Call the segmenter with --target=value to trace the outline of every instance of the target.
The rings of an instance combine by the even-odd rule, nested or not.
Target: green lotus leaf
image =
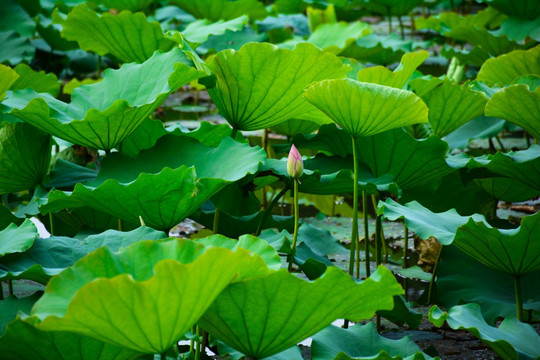
[[[439,326],[446,321],[451,328],[457,330],[466,330],[479,338],[496,352],[502,359],[509,360],[532,360],[540,358],[540,337],[532,326],[519,321],[514,317],[509,317],[503,320],[498,327],[493,327],[487,324],[482,315],[479,304],[467,304],[453,307],[447,313],[441,311],[434,305],[430,310],[429,317],[432,322]]]
[[[311,105],[302,98],[303,89],[312,82],[325,79],[344,77],[349,70],[348,66],[344,66],[335,55],[323,52],[309,43],[298,44],[294,50],[278,49],[275,45],[264,43],[251,43],[243,46],[239,51],[227,50],[218,53],[209,65],[216,76],[216,82],[214,87],[206,85],[209,93],[220,112],[233,127],[242,130],[254,130],[266,128],[295,117],[310,109]]]
[[[129,232],[122,232],[114,230],[109,230],[99,234],[89,236],[82,240],[66,237],[53,236],[48,238],[36,238],[32,246],[22,254],[11,254],[4,256],[0,262],[0,279],[5,280],[26,279],[35,281],[46,285],[51,277],[59,273],[76,262],[76,261],[100,247],[105,246],[115,251],[141,240],[159,240],[168,237],[165,233],[145,227],[141,227]]]
[[[540,213],[523,217],[520,228],[507,230],[494,228],[488,226],[483,222],[476,222],[471,219],[464,225],[459,227],[455,236],[454,245],[462,251],[476,260],[492,268],[512,275],[518,277],[540,270],[540,258],[537,256],[540,251],[540,241],[536,241],[540,233]]]
[[[89,337],[76,334],[70,332],[56,331],[44,331],[37,329],[34,325],[36,318],[23,319],[18,318],[9,323],[5,333],[0,339],[0,352],[2,359],[41,360],[56,360],[60,359],[71,360],[121,360],[150,359],[139,352],[124,348],[115,346]]]
[[[507,120],[520,126],[537,139],[540,139],[540,86],[535,89],[530,89],[528,85],[520,84],[516,84],[500,90],[492,96],[485,108],[486,116],[498,117]]]
[[[19,226],[12,224],[0,232],[0,257],[10,254],[23,252],[29,249],[38,235],[38,232],[36,227],[30,219],[27,219]]]
[[[20,75],[14,70],[7,66],[0,64],[0,101],[5,97],[6,91],[10,89],[12,85],[17,79]]]
[[[434,134],[442,138],[472,119],[484,114],[484,109],[488,99],[484,93],[473,90],[471,85],[462,85],[446,80],[433,79],[429,81],[419,79],[411,81],[412,90],[425,102],[429,109],[429,123]]]
[[[366,165],[373,178],[381,179],[382,184],[395,182],[402,190],[432,182],[455,170],[445,161],[448,151],[448,145],[438,137],[433,136],[425,140],[416,140],[400,128],[368,137],[360,137],[356,140],[360,164]],[[308,140],[297,137],[293,140],[296,146],[329,152],[341,156],[352,154],[352,142],[346,132],[338,129],[333,125],[323,125],[317,135]]]
[[[534,19],[540,16],[540,7],[537,1],[533,0],[527,0],[516,2],[509,0],[482,0],[490,6],[507,15],[512,16],[523,19]]]
[[[0,15],[0,32],[14,30],[23,37],[28,38],[34,36],[35,24],[33,20],[25,10],[19,3],[18,1],[12,0],[7,0],[3,2],[2,12]]]
[[[533,145],[526,150],[505,153],[499,152],[492,154],[470,158],[466,156],[458,155],[449,158],[448,161],[452,163],[456,167],[462,167],[466,166],[470,169],[473,176],[477,171],[480,177],[485,176],[487,170],[487,174],[493,176],[510,178],[520,182],[535,190],[540,190],[540,185],[538,181],[540,173],[540,145]]]
[[[415,42],[402,40],[399,35],[393,33],[387,36],[384,36],[373,33],[358,39],[340,54],[343,56],[350,57],[358,60],[364,63],[368,62],[385,65],[389,65],[399,61],[405,53],[410,52],[421,44]]]
[[[412,309],[409,304],[402,295],[394,296],[394,307],[390,310],[382,310],[377,312],[377,314],[399,326],[403,327],[406,323],[410,329],[417,329],[421,323],[423,318],[422,314]],[[401,270],[407,270],[406,268]],[[422,271],[419,267],[418,269]]]
[[[371,33],[372,31],[370,26],[366,23],[357,21],[352,23],[341,22],[322,24],[315,29],[308,39],[308,42],[312,43],[316,46],[328,52],[339,54],[358,39]]]
[[[499,119],[491,118],[487,118],[484,116],[480,116],[480,117],[473,119],[465,124],[461,127],[446,136],[444,140],[448,143],[450,150],[459,149],[466,149],[472,139],[488,139],[498,135],[505,125],[506,121]]]
[[[477,178],[472,181],[477,186],[481,188],[487,193],[495,199],[511,202],[522,202],[540,196],[540,189],[535,189],[518,180],[509,178],[497,177],[493,177],[489,178]]]
[[[208,39],[210,35],[215,35],[217,36],[222,35],[227,31],[237,31],[242,30],[249,20],[245,14],[240,17],[226,21],[220,20],[216,22],[212,22],[206,19],[198,20],[189,24],[182,32],[183,37],[190,42],[199,44],[204,42]]]
[[[89,9],[86,4],[82,4],[72,9],[65,20],[57,16],[55,21],[62,25],[62,36],[70,41],[77,41],[81,49],[87,51],[92,51],[100,55],[112,54],[122,62],[135,62],[142,63],[151,58],[156,50],[165,52],[171,49],[175,44],[172,40],[165,38],[159,23],[155,22],[148,22],[145,15],[141,13],[134,14],[129,11],[123,11],[117,15],[106,12],[100,15]]]
[[[413,9],[422,4],[422,0],[373,0],[362,4],[367,10],[375,12],[378,14],[385,16],[391,15],[398,16],[408,15]]]
[[[167,96],[184,84],[205,74],[190,67],[191,63],[179,48],[166,53],[156,52],[151,58],[142,64],[126,64],[118,70],[105,70],[103,81],[95,84],[80,86],[73,91],[71,104],[67,104],[47,94],[37,94],[30,90],[20,90],[11,94],[3,103],[12,109],[11,113],[29,123],[53,135],[76,144],[98,149],[109,150],[113,148],[129,135],[164,101]]]
[[[428,58],[429,53],[421,49],[420,51],[411,53],[404,54],[401,60],[400,66],[393,72],[382,66],[371,67],[360,70],[357,77],[360,82],[368,82],[400,89],[404,87],[407,81],[418,67]]]
[[[11,90],[15,90],[29,88],[41,93],[48,93],[54,96],[58,95],[60,88],[60,84],[56,76],[53,73],[47,74],[43,71],[38,72],[33,70],[27,65],[22,63],[17,65],[14,69],[19,75],[19,77],[11,87]]]
[[[476,214],[471,217],[459,215],[454,209],[440,213],[434,213],[415,201],[402,205],[391,199],[388,199],[384,202],[379,202],[378,213],[385,216],[389,220],[394,221],[400,218],[404,218],[406,225],[422,239],[426,239],[432,236],[436,237],[439,242],[444,245],[450,245],[454,239],[457,229],[471,218],[475,221],[480,222],[486,222],[483,216]]]
[[[194,242],[199,243],[207,247],[223,247],[234,251],[238,248],[242,248],[250,251],[260,256],[265,262],[269,269],[274,270],[279,270],[281,267],[281,260],[278,253],[273,247],[269,245],[267,241],[263,240],[251,235],[243,235],[237,240],[231,239],[221,235],[213,235],[205,238],[197,239],[193,239]]]
[[[256,0],[239,0],[235,1],[223,0],[200,0],[196,1],[184,0],[170,0],[169,3],[177,6],[196,17],[198,19],[207,19],[213,22],[220,20],[229,20],[237,18],[243,15],[247,15],[251,19],[260,19],[266,17],[267,12],[262,3]]]
[[[112,9],[120,10],[120,11],[124,10],[128,10],[133,12],[145,10],[151,3],[152,5],[153,0],[98,0],[98,2]]]
[[[10,296],[6,299],[0,300],[0,339],[4,334],[7,326],[9,322],[16,318],[19,312],[29,314],[33,305],[41,296],[41,292],[37,292],[33,294],[33,295],[19,299],[14,296]]]
[[[0,32],[0,41],[3,45],[0,51],[0,63],[4,63],[17,64],[24,60],[30,60],[33,56],[35,49],[31,44],[28,38],[19,36],[14,30]]]
[[[157,174],[142,173],[132,182],[120,182],[114,179],[108,179],[97,187],[93,187],[77,184],[72,193],[65,193],[61,191],[54,191],[50,193],[48,203],[39,209],[43,213],[69,208],[88,206],[127,221],[136,223],[141,219],[150,227],[167,231],[191,214],[227,184],[227,180],[210,178],[200,178],[193,167],[182,166],[176,169],[165,168]]]
[[[474,47],[469,50],[464,49],[460,49],[457,47],[453,47],[445,44],[441,50],[441,55],[450,60],[454,57],[458,59],[460,64],[469,64],[477,67],[481,67],[485,61],[489,59],[490,55],[486,52],[478,47]]]
[[[16,192],[34,188],[43,181],[43,179],[47,173],[51,157],[51,140],[50,136],[28,124],[18,122],[13,124],[5,123],[0,126],[0,194]]]
[[[509,40],[507,36],[503,34],[496,36],[487,29],[478,27],[467,23],[463,23],[450,30],[451,31],[444,32],[444,36],[457,40],[466,41],[472,45],[479,48],[492,56],[498,56],[512,51],[520,47],[517,42]]]
[[[317,122],[313,121],[294,118],[295,119],[290,119],[275,125],[271,127],[271,130],[276,133],[290,137],[301,134],[311,134],[321,126],[321,124]]]
[[[353,359],[358,360],[416,360],[433,359],[422,352],[420,348],[413,341],[407,337],[397,340],[390,340],[378,334],[373,322],[370,322],[365,325],[358,324],[348,329],[344,329],[334,326],[329,326],[314,336],[311,349],[313,360],[349,360]]]
[[[196,322],[225,287],[234,280],[238,281],[251,276],[260,276],[268,271],[262,259],[243,249],[232,251],[222,248],[211,248],[207,250],[202,246],[185,240],[177,239],[165,242],[144,241],[136,243],[114,254],[110,249],[102,247],[79,261],[73,266],[51,279],[43,296],[34,306],[32,313],[40,318],[39,329],[72,332],[145,353],[164,353],[182,337]]]
[[[515,284],[514,278],[510,275],[488,267],[468,256],[452,245],[443,248],[437,270],[436,285],[438,302],[447,309],[453,306],[465,303],[479,303],[484,317],[490,324],[495,324],[500,317],[516,316]],[[536,285],[538,281],[538,273],[532,273],[524,276],[520,279],[524,309],[540,313],[540,288]]]
[[[355,321],[372,317],[376,310],[389,309],[393,306],[393,296],[404,292],[390,271],[381,266],[371,277],[361,283],[357,283],[340,269],[331,266],[322,277],[313,282],[304,281],[289,273],[285,269],[260,277],[254,277],[229,285],[216,299],[198,323],[213,336],[251,358],[262,359],[287,349],[325,327],[338,318],[347,318]]]
[[[501,55],[495,58],[489,59],[483,64],[477,76],[477,80],[485,82],[491,85],[497,85],[502,86],[511,84],[517,78],[527,75],[540,75],[540,45],[528,50],[516,50],[507,54]]]
[[[13,223],[19,225],[23,222],[23,219],[17,217],[13,214],[9,208],[2,204],[0,204],[0,230],[3,230],[8,226]]]
[[[335,80],[325,80],[314,84],[306,90],[305,99],[316,106],[331,118],[348,133],[355,137],[368,136],[383,132],[391,129],[428,121],[428,108],[416,95],[408,91],[393,88],[376,84],[359,82],[351,79],[339,79]]]

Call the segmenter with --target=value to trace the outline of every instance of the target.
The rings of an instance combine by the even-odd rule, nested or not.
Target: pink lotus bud
[[[287,169],[288,173],[291,178],[297,178],[301,176],[303,172],[304,167],[303,166],[303,162],[302,158],[300,154],[294,145],[292,145],[289,155],[288,154]]]

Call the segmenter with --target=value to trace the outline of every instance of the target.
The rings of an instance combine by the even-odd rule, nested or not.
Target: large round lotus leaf
[[[519,1],[505,0],[482,0],[490,6],[507,15],[513,17],[524,19],[534,19],[540,16],[540,4],[535,0],[523,0]]]
[[[33,89],[37,92],[49,93],[54,96],[58,95],[60,88],[60,84],[55,74],[51,73],[48,74],[43,71],[35,71],[29,66],[23,63],[17,65],[14,69],[19,75],[19,77],[11,87],[11,90],[15,90],[29,88]]]
[[[125,360],[144,359],[144,354],[130,349],[119,347],[85,336],[69,332],[49,331],[43,331],[36,328],[33,324],[36,320],[34,317],[23,320],[18,318],[9,323],[4,334],[0,339],[0,359],[41,360]]]
[[[112,9],[123,10],[129,10],[134,12],[138,11],[142,11],[146,9],[151,4],[153,0],[98,0],[98,2]]]
[[[451,81],[434,78],[429,81],[421,79],[411,81],[412,90],[425,102],[429,109],[429,123],[434,134],[442,138],[472,119],[484,114],[484,109],[488,100],[487,96],[482,92],[473,90],[471,85],[460,85]]]
[[[540,75],[540,45],[528,50],[516,50],[506,54],[487,60],[482,66],[476,79],[490,84],[502,86],[511,84],[517,78],[528,75]]]
[[[120,182],[114,179],[108,179],[96,187],[92,187],[77,183],[72,193],[57,191],[50,192],[48,203],[39,208],[42,213],[86,206],[96,209],[130,222],[139,222],[141,218],[147,226],[162,230],[169,230],[196,210],[220,190],[227,185],[227,181],[222,179],[206,178],[198,177],[194,168],[183,166],[177,169],[164,168],[161,172],[154,174],[142,173],[132,182]]]
[[[358,22],[345,23],[347,22],[339,21],[341,22],[319,24],[310,36],[307,41],[313,44],[324,51],[339,54],[357,39],[367,35],[373,31],[367,23],[356,21]]]
[[[471,219],[464,225],[458,228],[453,244],[462,251],[478,261],[494,269],[516,276],[521,276],[540,270],[540,258],[538,255],[540,252],[540,212],[535,214],[524,217],[519,228],[507,230],[489,227],[483,222],[476,222]]]
[[[11,224],[0,232],[0,257],[10,254],[23,252],[29,249],[38,235],[38,232],[36,227],[30,219],[26,219],[19,227],[15,224]]]
[[[522,84],[516,84],[502,89],[493,95],[487,104],[485,110],[486,116],[501,118],[516,124],[520,126],[537,139],[540,139],[540,86],[535,89],[530,89],[528,85]],[[538,58],[540,63],[540,53]]]
[[[303,89],[312,82],[332,78],[343,78],[349,70],[335,55],[323,52],[311,44],[307,43],[298,44],[294,50],[280,49],[269,43],[248,43],[236,52],[232,50],[226,50],[218,53],[209,65],[215,75],[215,84],[207,84],[207,88],[210,95],[220,112],[233,127],[242,130],[256,130],[266,128],[295,117],[310,109],[310,105],[302,97]]]
[[[141,227],[129,232],[122,232],[114,230],[109,230],[99,234],[89,236],[82,240],[73,238],[52,236],[48,238],[37,238],[28,250],[20,254],[10,254],[3,257],[0,266],[0,280],[29,279],[46,285],[50,278],[72,265],[81,258],[102,246],[106,246],[115,252],[135,242],[143,240],[158,240],[167,238],[165,233],[145,227]]]
[[[340,317],[355,321],[371,318],[376,310],[389,309],[393,306],[393,296],[404,292],[390,271],[381,266],[370,278],[361,283],[355,282],[349,275],[334,267],[330,267],[322,277],[311,283],[301,279],[283,269],[261,277],[254,277],[229,285],[217,298],[198,323],[213,336],[251,358],[262,359],[285,350],[327,326]]]
[[[256,0],[239,0],[235,1],[223,0],[200,0],[196,1],[184,0],[170,0],[169,3],[177,6],[196,17],[198,19],[207,19],[213,21],[234,19],[243,15],[248,15],[250,19],[258,19],[266,17],[267,13],[262,3]]]
[[[414,124],[428,122],[428,108],[419,97],[411,92],[380,85],[360,82],[350,79],[335,79],[321,81],[309,87],[304,95],[305,99],[320,109],[346,131],[354,137],[372,135],[396,128]]]
[[[39,329],[72,332],[145,353],[163,353],[177,342],[196,322],[225,287],[234,280],[238,281],[251,276],[260,276],[269,270],[262,259],[243,249],[232,251],[222,248],[211,248],[207,250],[202,246],[185,240],[178,239],[166,242],[143,241],[126,248],[115,254],[107,248],[101,248],[79,261],[73,266],[51,279],[43,296],[34,306],[32,313],[40,318]]]
[[[100,15],[89,9],[86,4],[81,4],[69,12],[65,20],[60,17],[56,17],[56,21],[62,25],[62,36],[71,41],[77,41],[81,49],[87,51],[92,51],[100,55],[112,54],[122,62],[135,62],[142,63],[151,57],[156,50],[167,51],[171,49],[175,43],[171,40],[165,38],[162,30],[158,22],[148,22],[145,15],[139,12],[134,14],[128,11],[123,11],[117,15],[107,12]]]
[[[185,29],[182,32],[182,37],[190,42],[190,43],[199,44],[206,42],[211,35],[218,36],[225,34],[228,31],[235,32],[240,31],[248,24],[249,20],[247,15],[242,15],[237,18],[227,21],[222,20],[215,22],[205,19],[195,21],[187,25]]]
[[[421,50],[417,52],[404,54],[401,60],[400,66],[393,72],[383,66],[370,67],[363,69],[358,72],[357,79],[361,82],[368,82],[400,89],[404,87],[407,81],[413,74],[416,69],[428,58],[429,54],[427,51]]]
[[[21,122],[10,124],[2,124],[0,128],[0,194],[16,192],[34,188],[41,183],[48,171],[51,155],[51,140],[50,136],[30,125]]]
[[[467,304],[452,307],[447,313],[442,311],[435,305],[430,309],[429,316],[430,321],[440,327],[446,321],[451,328],[455,330],[466,330],[479,338],[496,352],[501,358],[511,360],[532,360],[540,358],[540,337],[532,326],[521,322],[514,317],[510,317],[503,320],[498,327],[493,327],[487,324],[482,315],[479,304]]]
[[[407,337],[397,340],[388,339],[378,334],[374,322],[370,322],[365,325],[358,324],[348,329],[344,329],[334,326],[329,326],[314,336],[311,349],[312,360],[333,360],[337,359],[344,360],[423,360],[432,358],[421,351],[420,347]]]
[[[170,94],[181,86],[205,74],[191,67],[191,63],[180,49],[176,48],[167,53],[156,52],[152,57],[142,64],[127,64],[116,70],[106,69],[103,81],[94,84],[80,86],[73,91],[71,103],[67,104],[47,94],[37,94],[30,89],[15,91],[2,103],[11,109],[12,114],[50,134],[79,145],[106,150],[112,149],[133,132]]]

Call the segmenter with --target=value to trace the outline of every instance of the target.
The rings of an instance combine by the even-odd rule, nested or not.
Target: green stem
[[[233,126],[232,129],[231,136],[234,140],[235,139],[237,134],[238,130],[237,128]]]
[[[392,21],[391,10],[390,6],[387,7],[388,17],[388,24],[389,36],[392,32]]]
[[[501,140],[498,136],[495,136],[495,138],[500,147],[502,152],[505,152],[506,151],[504,146]]]
[[[291,250],[288,267],[288,271],[291,272],[292,268],[292,263],[293,263],[296,251],[296,244],[298,235],[299,223],[299,218],[298,195],[298,183],[297,179],[293,179],[294,185],[293,191],[294,195],[294,208],[295,224],[294,229],[293,240]]]
[[[405,39],[404,28],[404,27],[401,16],[398,16],[398,18],[400,29],[400,33],[403,40]]]
[[[408,228],[405,222],[404,223],[404,228],[405,232],[404,245],[403,256],[402,265],[403,269],[406,269],[408,265],[407,264],[407,256],[409,237],[409,233]],[[404,278],[403,283],[404,284],[405,298],[408,302],[408,289],[407,278]]]
[[[516,302],[516,309],[517,317],[519,321],[523,321],[523,310],[522,291],[520,281],[520,277],[518,276],[514,276],[514,286]]]
[[[384,264],[386,264],[388,260],[389,254],[386,242],[385,241],[384,231],[382,225],[382,218],[381,220],[381,225],[379,229],[380,234],[381,244],[380,244],[385,256]],[[377,214],[377,201],[376,196],[374,193],[372,196],[372,202],[374,210],[374,213]],[[382,256],[381,254],[381,258],[382,260]]]
[[[376,329],[379,334],[381,331],[381,318],[379,314],[376,314]]]
[[[193,336],[190,341],[190,352],[194,353],[194,348],[195,342]],[[191,333],[194,334],[195,334],[196,330],[196,328],[194,325],[191,329]]]
[[[50,212],[49,215],[49,223],[50,227],[49,231],[51,236],[54,236],[54,221],[52,212]]]
[[[434,267],[428,290],[427,305],[431,304],[432,292],[433,285],[435,281],[437,266],[439,262],[442,251],[442,246],[438,254]]]
[[[202,343],[200,327],[197,324],[196,329],[196,334],[197,338],[196,345],[195,360],[200,360],[201,356],[202,348]]]
[[[164,353],[160,354],[160,360],[166,360],[166,355],[167,354]]]
[[[1,280],[0,282],[0,300],[4,300],[3,286],[3,282]]]
[[[353,181],[353,218],[351,238],[350,260],[349,267],[349,274],[353,275],[354,266],[355,260],[355,249],[358,256],[360,250],[356,250],[359,248],[358,231],[358,167],[358,162],[356,144],[356,138],[352,135],[353,162],[354,176]],[[357,277],[359,277],[359,258],[357,255],[356,260],[356,267]]]
[[[215,208],[213,223],[213,232],[214,234],[218,234],[219,232],[219,226],[220,210],[217,208]]]
[[[366,191],[363,191],[362,194],[363,207],[364,215],[363,213],[364,227],[365,252],[366,270],[366,278],[370,276],[370,260],[369,227],[368,222],[367,199],[367,195]]]
[[[119,217],[118,219],[118,231],[123,231],[123,223],[121,219]]]
[[[102,56],[98,56],[97,65],[97,77],[98,79],[101,78],[102,66]]]
[[[289,187],[285,185],[285,188],[278,193],[278,194],[272,201],[266,209],[263,214],[262,218],[256,231],[256,236],[260,235],[261,232],[266,221],[270,214],[271,214],[272,210],[279,200],[285,195],[288,190],[289,192]]]
[[[14,295],[13,284],[12,280],[8,280],[8,292],[10,296],[13,296]]]
[[[375,241],[376,265],[379,266],[382,262],[382,247],[381,230],[382,224],[382,220],[380,215],[377,215],[376,220]]]

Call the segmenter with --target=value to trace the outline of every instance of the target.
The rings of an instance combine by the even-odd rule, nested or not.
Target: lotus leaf
[[[19,77],[11,87],[11,90],[30,88],[40,93],[48,93],[54,96],[58,95],[60,87],[57,77],[53,73],[47,74],[43,71],[36,72],[27,65],[22,63],[13,68],[19,75]]]
[[[540,253],[540,241],[538,241],[540,234],[540,213],[523,217],[520,228],[506,230],[489,227],[483,222],[476,222],[471,219],[464,225],[460,226],[457,230],[453,244],[462,251],[476,260],[494,269],[516,276],[520,277],[540,270],[540,258],[537,253]]]
[[[7,325],[11,320],[15,319],[18,313],[21,312],[28,314],[34,304],[39,298],[41,296],[41,292],[37,292],[32,295],[27,297],[18,299],[14,296],[10,296],[6,299],[0,301],[0,337],[4,334]]]
[[[461,24],[444,33],[445,36],[458,40],[466,41],[474,46],[478,47],[485,52],[493,56],[498,56],[512,51],[520,47],[517,42],[509,40],[507,36],[503,34],[497,36],[486,29],[465,23],[466,24]]]
[[[19,218],[15,217],[9,208],[2,204],[0,204],[0,230],[3,230],[8,226],[13,223],[19,225],[24,220]]]
[[[295,117],[311,107],[301,96],[305,87],[314,81],[332,78],[344,77],[349,69],[333,54],[325,53],[308,43],[298,44],[294,50],[279,49],[273,45],[265,43],[251,43],[245,45],[238,51],[226,50],[217,54],[209,65],[215,74],[216,80],[215,86],[206,85],[209,93],[220,112],[235,129],[246,130],[254,130],[266,128]]]
[[[368,62],[385,65],[389,65],[400,60],[404,54],[411,51],[420,44],[409,41],[402,40],[400,36],[393,33],[387,36],[384,36],[373,33],[358,39],[340,55],[353,58],[363,62]]]
[[[485,110],[487,116],[497,117],[507,120],[520,126],[537,139],[540,139],[540,86],[535,89],[531,89],[528,85],[522,84],[516,84],[502,89],[493,95],[487,104]],[[540,63],[540,55],[538,58]]]
[[[166,234],[146,227],[141,227],[129,232],[122,232],[114,230],[109,230],[99,234],[89,236],[82,240],[65,237],[54,236],[47,238],[36,238],[32,246],[22,254],[10,254],[3,257],[0,262],[0,279],[4,280],[21,279],[29,279],[46,285],[51,277],[59,273],[76,262],[76,261],[100,247],[105,246],[115,251],[141,240],[155,240],[167,238]]]
[[[213,23],[205,19],[196,21],[189,24],[182,32],[183,37],[191,43],[202,43],[209,39],[209,35],[215,35],[217,36],[222,35],[227,31],[237,31],[242,30],[249,20],[247,16],[244,15],[237,18],[227,21],[220,20]]]
[[[328,268],[323,276],[314,282],[308,282],[300,279],[289,273],[285,269],[260,277],[254,277],[229,285],[216,299],[199,321],[199,324],[213,336],[252,358],[261,359],[285,350],[325,327],[338,318],[346,318],[356,321],[372,317],[376,310],[389,309],[393,306],[393,296],[404,292],[389,270],[381,266],[371,277],[359,284],[341,270],[334,267]]]
[[[335,54],[339,54],[358,39],[371,33],[372,31],[370,27],[367,23],[359,22],[350,23],[342,22],[337,22],[319,25],[307,40],[316,46],[324,50]]]
[[[3,45],[0,51],[0,62],[3,63],[17,64],[24,60],[29,60],[34,50],[28,38],[20,37],[15,31],[11,30],[9,31],[4,31],[0,32],[0,41]]]
[[[399,340],[390,340],[378,334],[376,329],[374,323],[370,322],[365,325],[358,324],[348,329],[344,329],[334,326],[330,326],[318,333],[313,337],[312,350],[312,355],[314,360],[381,360],[416,360],[433,359],[422,352],[420,348],[413,341],[407,337]]]
[[[369,2],[365,2],[363,5],[369,10],[377,13],[384,16],[388,15],[401,16],[409,14],[414,8],[422,4],[422,0],[374,0]]]
[[[510,275],[488,267],[468,256],[451,244],[443,248],[440,261],[437,267],[436,285],[438,302],[447,308],[464,303],[475,303],[480,304],[483,316],[491,324],[495,324],[500,317],[516,316],[516,307],[514,278]],[[538,273],[532,273],[522,277],[520,281],[522,290],[523,306],[526,310],[533,310],[537,313],[540,312],[540,288],[536,285],[538,281]]]
[[[525,39],[530,38],[536,41],[540,41],[540,16],[534,19],[528,20],[524,20],[516,17],[512,17],[507,19],[502,23],[500,28],[494,33],[499,36],[504,34],[511,40],[521,43],[523,43]]]
[[[420,66],[428,57],[430,54],[423,50],[417,52],[404,54],[401,60],[400,66],[393,72],[382,66],[366,68],[359,71],[358,76],[358,81],[372,83],[400,89],[404,87],[407,81],[412,75],[419,65]]]
[[[134,244],[114,254],[108,248],[101,248],[80,260],[73,266],[51,279],[44,295],[34,306],[32,313],[41,319],[37,329],[72,332],[145,353],[164,353],[190,329],[222,290],[233,280],[238,281],[251,276],[259,276],[269,271],[261,258],[241,249],[234,252],[223,248],[211,248],[206,250],[200,245],[179,239],[166,242],[143,241]]]
[[[517,78],[527,75],[540,75],[540,45],[528,50],[516,50],[507,54],[501,55],[495,58],[489,59],[483,64],[477,76],[477,80],[485,82],[489,84],[502,86],[511,84]]]
[[[457,149],[463,149],[467,147],[471,139],[488,139],[498,135],[505,125],[506,121],[500,119],[488,118],[481,116],[480,117],[473,119],[462,126],[445,137],[445,141],[449,144],[450,150]]]
[[[27,219],[19,226],[12,224],[0,232],[0,258],[8,254],[25,252],[24,251],[31,247],[38,234],[37,228],[30,219]]]
[[[134,12],[137,11],[141,11],[147,8],[151,3],[152,5],[152,0],[98,0],[98,2],[112,9],[123,10],[129,10]]]
[[[381,316],[397,325],[403,327],[406,323],[410,329],[417,329],[422,321],[422,314],[412,309],[408,303],[402,295],[394,296],[394,306],[392,310],[383,310],[376,312]],[[406,269],[402,269],[402,271],[405,271],[412,268],[408,268]],[[400,270],[400,276],[402,273]],[[418,269],[422,271],[419,267]]]
[[[34,188],[43,181],[43,179],[47,173],[49,164],[51,157],[51,139],[48,135],[28,124],[18,122],[10,124],[8,123],[0,124],[0,194],[15,192]]]
[[[507,15],[512,16],[523,19],[532,19],[537,18],[540,14],[540,7],[538,3],[534,0],[526,0],[518,2],[517,3],[510,0],[482,0],[486,3],[501,12]]]
[[[35,30],[35,24],[32,18],[28,15],[24,9],[17,1],[13,0],[7,0],[3,2],[3,10],[0,16],[0,32],[14,30],[23,37],[31,37]]]
[[[196,1],[184,0],[170,0],[169,3],[177,6],[196,17],[198,19],[207,19],[213,22],[220,20],[229,20],[237,18],[243,15],[248,15],[250,19],[260,19],[266,17],[267,13],[262,3],[256,0],[238,0],[234,1],[222,0],[200,0]]]
[[[452,307],[447,313],[442,311],[435,306],[430,309],[429,318],[436,325],[441,327],[445,320],[452,329],[463,329],[468,331],[480,339],[487,344],[502,358],[506,360],[532,360],[540,358],[540,337],[532,326],[519,321],[514,317],[508,317],[502,321],[498,328],[489,326],[483,318],[478,304],[468,304]]]
[[[65,20],[57,17],[57,21],[62,25],[62,36],[71,41],[77,41],[81,49],[87,51],[92,51],[100,55],[112,54],[122,62],[135,62],[142,63],[151,58],[156,50],[165,52],[171,49],[176,43],[164,37],[163,31],[157,22],[149,23],[143,13],[132,13],[128,11],[122,11],[118,16],[107,12],[101,15],[89,9],[86,4],[81,4],[70,11]]]
[[[305,95],[306,100],[316,106],[354,137],[373,135],[391,129],[428,121],[428,108],[416,95],[408,91],[393,88],[376,84],[359,82],[351,79],[338,79],[334,80],[325,80],[314,84],[307,89]]]
[[[17,79],[20,75],[14,70],[7,66],[0,64],[0,101],[5,97],[6,91],[10,89],[12,85]]]
[[[433,79],[429,81],[418,79],[411,82],[412,90],[425,102],[429,109],[429,123],[434,134],[442,138],[472,119],[484,114],[484,109],[488,100],[487,96],[481,92],[473,90],[471,85],[460,85],[448,80]]]
[[[11,109],[12,114],[37,127],[53,135],[76,144],[98,149],[109,150],[116,146],[136,129],[165,99],[171,93],[184,84],[204,75],[190,66],[190,62],[179,48],[166,53],[156,52],[151,58],[142,64],[125,64],[120,70],[105,70],[103,81],[90,85],[84,85],[75,89],[72,95],[72,101],[69,105],[46,94],[37,94],[28,89],[15,91],[2,103]]]

